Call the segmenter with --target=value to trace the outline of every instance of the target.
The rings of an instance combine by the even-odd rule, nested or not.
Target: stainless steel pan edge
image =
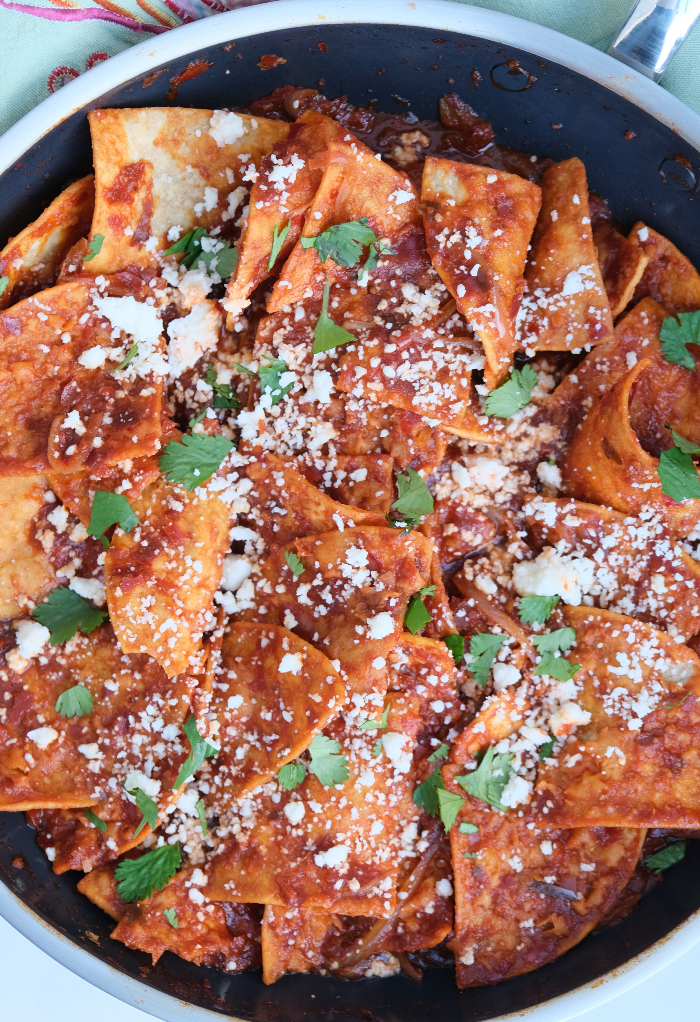
[[[145,41],[85,73],[28,113],[1,137],[0,173],[13,166],[38,140],[72,114],[124,82],[162,64],[219,43],[280,30],[320,24],[371,24],[402,25],[468,34],[512,46],[560,64],[599,83],[648,112],[700,151],[700,117],[661,87],[607,55],[559,33],[515,17],[443,0],[355,0],[346,3],[341,0],[283,0],[208,18]],[[221,1015],[178,999],[120,973],[58,933],[0,883],[0,914],[32,943],[75,974],[117,998],[165,1022],[186,1022],[221,1019]],[[537,1006],[508,1015],[502,1019],[523,1018],[536,1022],[565,1022],[618,995],[662,969],[700,941],[700,911],[691,916],[658,943],[601,978]]]

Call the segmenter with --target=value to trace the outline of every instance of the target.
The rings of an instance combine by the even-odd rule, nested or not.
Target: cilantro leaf
[[[274,265],[288,235],[291,225],[291,218],[281,232],[276,224],[274,228],[272,246],[270,256],[268,262],[267,269],[271,271]]]
[[[176,929],[178,928],[178,920],[174,906],[163,910],[163,914],[171,926]]]
[[[340,743],[321,734],[317,734],[313,739],[308,748],[311,758],[309,772],[315,775],[323,786],[333,787],[346,781],[349,777],[348,760],[346,756],[339,754],[341,749]]]
[[[306,775],[306,770],[305,765],[297,761],[286,764],[282,767],[278,774],[278,782],[282,788],[289,791],[293,790],[302,783]]]
[[[237,265],[238,257],[237,250],[228,241],[224,241],[211,237],[206,229],[200,226],[190,231],[166,250],[163,254],[168,255],[183,253],[183,257],[179,264],[189,270],[194,267],[203,269],[209,273],[217,273],[223,281],[228,279]]]
[[[575,640],[576,636],[574,628],[566,627],[551,632],[533,636],[532,643],[541,655],[546,652],[567,651]]]
[[[535,676],[546,675],[553,677],[560,681],[568,681],[580,668],[581,664],[573,664],[568,660],[562,657],[555,657],[551,652],[547,651],[543,653],[541,661],[534,672]]]
[[[489,671],[496,655],[505,641],[505,636],[487,633],[478,633],[471,638],[469,652],[470,660],[467,665],[477,683],[483,688],[487,683]]]
[[[205,228],[200,226],[193,229],[180,238],[162,254],[166,256],[175,254],[184,253],[184,257],[180,265],[191,266],[196,256],[201,250],[200,239],[204,236],[208,236],[208,232]]]
[[[665,428],[671,432],[674,445],[684,453],[695,455],[700,454],[700,446],[691,441],[679,434],[667,423],[666,424]]]
[[[439,808],[440,817],[446,832],[449,833],[456,820],[456,818],[465,803],[463,798],[457,794],[443,788],[436,791]]]
[[[511,765],[514,756],[509,753],[495,755],[493,746],[489,746],[476,770],[468,774],[454,779],[472,796],[505,812],[508,808],[501,804],[502,793],[509,779],[512,770]]]
[[[158,805],[139,787],[127,790],[125,786],[125,791],[135,799],[137,808],[142,812],[142,819],[137,829],[134,833],[133,838],[136,838],[147,822],[153,831],[158,826]]]
[[[117,894],[124,902],[129,903],[143,900],[151,896],[153,889],[162,890],[179,869],[181,864],[180,844],[166,844],[135,859],[126,859],[119,863],[114,874],[117,884]]]
[[[203,837],[207,837],[208,829],[204,804],[201,798],[195,803],[195,809],[198,815],[200,822]]]
[[[125,495],[110,492],[96,490],[93,501],[90,520],[87,530],[88,534],[98,538],[104,538],[105,530],[117,523],[125,533],[129,533],[141,522],[132,509]],[[109,543],[105,538],[104,545]]]
[[[9,283],[9,276],[2,276],[0,279],[0,296],[3,295]]]
[[[383,745],[381,737],[377,741],[373,747],[372,752],[372,756],[376,758],[376,757],[380,756],[383,750]]]
[[[443,743],[428,757],[428,762],[436,762],[446,757],[450,750],[450,745]]]
[[[365,277],[377,267],[380,255],[393,255],[398,254],[381,240],[371,245],[366,261],[363,265],[358,279]]]
[[[678,364],[691,371],[695,369],[696,364],[694,358],[687,348],[687,343],[700,344],[700,311],[683,313],[665,318],[660,331],[661,348],[665,359],[671,363]]]
[[[679,444],[668,450],[662,451],[659,459],[658,474],[662,484],[662,492],[676,502],[681,502],[687,499],[700,498],[700,478],[691,453],[700,453],[700,448],[696,448],[690,453],[687,448],[691,446],[691,442],[675,433],[683,443],[683,447]]]
[[[314,340],[312,346],[312,354],[320,353],[357,340],[353,334],[336,324],[328,314],[329,283],[326,282],[323,293],[322,308],[314,330]]]
[[[88,808],[83,810],[83,814],[87,820],[104,833],[107,829],[107,824]]]
[[[227,241],[219,242],[224,246],[209,253],[204,253],[203,257],[199,257],[198,264],[201,266],[203,262],[210,273],[216,272],[221,277],[222,281],[227,281],[232,275],[237,265],[238,259],[238,250]]]
[[[197,730],[195,716],[191,715],[183,726],[191,748],[191,752],[186,759],[181,768],[173,788],[174,791],[199,769],[206,758],[218,755],[218,750],[213,747],[201,736]]]
[[[463,854],[465,859],[466,858],[472,858],[476,859],[478,857],[477,854],[478,853],[466,851]]]
[[[159,466],[162,473],[173,483],[181,483],[187,490],[192,490],[208,481],[234,447],[233,443],[221,435],[195,434],[190,435],[184,434],[180,442],[172,441],[167,445],[159,460]]]
[[[339,265],[350,268],[358,263],[362,254],[362,247],[372,244],[378,240],[374,232],[368,225],[368,218],[364,217],[357,220],[332,226],[314,238],[304,237],[300,238],[303,249],[315,248],[322,263],[330,258]]]
[[[442,642],[447,646],[457,666],[464,659],[465,649],[465,641],[464,636],[457,634],[452,634],[442,638]]]
[[[432,513],[434,508],[433,498],[423,478],[414,470],[408,467],[405,474],[398,471],[396,477],[398,492],[398,499],[391,504],[391,510],[398,514],[387,516],[391,525],[399,525],[408,530],[415,527],[423,516]]]
[[[384,729],[388,727],[388,715],[390,708],[390,703],[388,703],[383,712],[380,721],[367,720],[358,726],[363,730]]]
[[[65,585],[52,589],[46,601],[36,606],[32,613],[34,618],[50,630],[50,645],[60,644],[73,637],[78,629],[88,634],[99,627],[107,616],[107,612],[99,609]]]
[[[479,832],[479,827],[473,823],[467,822],[462,822],[459,826],[459,833],[464,834],[470,834]]]
[[[217,372],[211,364],[207,368],[204,379],[207,384],[212,387],[214,394],[214,400],[213,404],[215,409],[228,409],[237,408],[241,405],[238,398],[234,393],[230,384],[225,383],[221,384],[217,383]]]
[[[422,628],[432,620],[431,614],[426,608],[420,595],[415,595],[410,598],[408,603],[404,621],[405,627],[414,635]]]
[[[92,694],[85,686],[78,684],[64,691],[59,695],[55,705],[55,710],[60,716],[65,718],[74,717],[81,717],[91,712],[94,704],[94,698]]]
[[[261,388],[261,395],[269,395],[273,406],[279,403],[292,387],[295,381],[294,379],[282,386],[281,377],[288,372],[287,364],[283,360],[272,358],[264,365],[260,365],[258,371]]]
[[[511,416],[529,403],[532,391],[538,382],[537,374],[532,366],[528,364],[521,370],[513,369],[510,379],[494,390],[487,396],[484,407],[487,414],[505,418]]]
[[[105,239],[105,236],[99,234],[94,236],[88,245],[88,253],[83,257],[83,261],[91,261],[96,255],[100,254],[103,243]]]
[[[424,810],[428,815],[433,816],[437,815],[439,811],[439,805],[437,791],[444,789],[444,784],[439,767],[437,768],[414,790],[412,800],[419,808]]]
[[[538,756],[540,761],[550,757],[552,753],[556,740],[553,736],[549,740],[541,745],[538,750]]]
[[[124,370],[131,362],[138,352],[138,344],[134,343],[129,350],[123,361],[114,369],[109,372],[114,373]]]
[[[684,858],[686,849],[686,841],[677,841],[644,859],[644,865],[653,872],[659,873],[673,865],[679,862]]]
[[[291,551],[284,551],[284,558],[290,570],[297,579],[299,577],[304,573],[305,569],[303,563],[300,559],[297,554]]]
[[[560,598],[557,594],[556,596],[527,596],[520,599],[518,611],[521,622],[528,624],[543,624],[549,617],[558,603]]]
[[[205,408],[196,416],[190,419],[188,424],[188,428],[193,429],[197,425],[204,419],[206,415],[207,409]]]

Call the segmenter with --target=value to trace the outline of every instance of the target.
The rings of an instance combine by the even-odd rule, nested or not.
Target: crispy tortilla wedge
[[[628,239],[631,244],[638,248],[647,256],[648,262],[643,275],[635,290],[634,296],[636,300],[649,296],[662,305],[670,314],[700,310],[700,276],[687,258],[667,239],[639,221],[631,230]]]

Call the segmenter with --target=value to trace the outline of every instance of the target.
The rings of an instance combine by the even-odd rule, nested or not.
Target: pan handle
[[[691,30],[700,16],[700,0],[637,0],[629,16],[607,52],[629,66],[653,80],[658,81],[668,64]]]

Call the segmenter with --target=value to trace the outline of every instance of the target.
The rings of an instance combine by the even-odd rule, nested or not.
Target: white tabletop
[[[94,1022],[145,1022],[146,1017],[142,1012],[111,997],[74,975],[40,951],[0,918],[0,1016],[8,1022]],[[579,1016],[580,1022],[656,1022],[672,1013],[673,1017],[690,1020],[698,1017],[698,1001],[700,997],[700,943],[685,955],[632,990],[600,1007]]]

